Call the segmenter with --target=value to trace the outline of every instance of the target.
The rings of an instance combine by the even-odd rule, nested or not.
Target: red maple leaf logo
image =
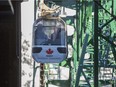
[[[52,54],[53,52],[54,51],[49,48],[46,52],[48,54]]]

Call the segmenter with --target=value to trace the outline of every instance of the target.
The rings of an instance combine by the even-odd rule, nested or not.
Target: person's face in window
[[[49,40],[50,38],[51,40],[51,36],[54,32],[54,27],[45,27],[44,32],[47,36]]]

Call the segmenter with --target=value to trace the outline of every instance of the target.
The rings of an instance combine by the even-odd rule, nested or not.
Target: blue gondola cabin
[[[67,35],[65,22],[61,19],[60,18],[56,19],[50,19],[41,18],[37,19],[34,23],[33,28],[33,33],[32,48],[32,56],[36,62],[45,63],[59,63],[63,61],[65,58],[66,60],[67,54]]]

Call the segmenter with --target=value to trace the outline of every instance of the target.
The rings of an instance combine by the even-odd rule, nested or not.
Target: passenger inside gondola
[[[47,42],[48,38],[46,34],[44,33],[43,28],[44,28],[40,23],[37,27],[37,29],[35,31],[35,45],[42,45],[46,40]]]
[[[61,26],[64,26],[59,24],[58,26],[44,26],[41,24],[40,24],[36,27],[35,34],[35,45],[64,45],[65,43],[65,32],[64,27]]]
[[[59,28],[54,28],[54,32],[55,33],[51,34],[52,44],[55,45],[61,45],[61,29]]]

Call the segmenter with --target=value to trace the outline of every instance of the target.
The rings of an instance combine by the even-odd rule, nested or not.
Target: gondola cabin
[[[33,28],[33,34],[32,49],[32,56],[36,62],[45,63],[59,63],[65,59],[66,59],[67,55],[67,35],[65,22],[61,19],[60,18],[56,19],[50,19],[41,18],[37,19],[34,23]]]

